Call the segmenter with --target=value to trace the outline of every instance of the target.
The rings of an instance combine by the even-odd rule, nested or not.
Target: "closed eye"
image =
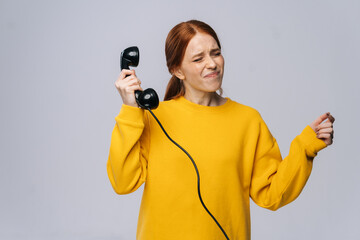
[[[212,54],[215,56],[220,56],[221,55],[221,51],[217,51]]]

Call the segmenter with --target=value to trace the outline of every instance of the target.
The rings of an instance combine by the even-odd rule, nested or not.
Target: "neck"
[[[207,106],[219,106],[225,103],[226,101],[227,100],[220,96],[215,92],[207,93],[204,92],[195,94],[188,91],[186,91],[184,95],[185,98],[190,101],[196,104]]]

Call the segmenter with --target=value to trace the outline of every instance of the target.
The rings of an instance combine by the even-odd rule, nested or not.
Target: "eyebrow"
[[[204,55],[204,52],[200,52],[195,54],[191,57],[194,58]],[[221,50],[220,48],[214,48],[210,50],[210,54],[211,53]]]
[[[204,55],[203,54],[205,53],[202,52],[200,52],[195,54],[191,57],[194,58]]]

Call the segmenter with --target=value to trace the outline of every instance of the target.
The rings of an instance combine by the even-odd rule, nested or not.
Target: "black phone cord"
[[[200,177],[199,172],[197,166],[195,162],[189,153],[171,138],[167,133],[160,122],[151,110],[150,108],[146,108],[151,114],[155,119],[161,128],[164,133],[168,138],[171,142],[172,142],[179,148],[189,157],[193,164],[197,175],[197,179],[198,185],[197,183],[198,191],[198,195],[201,203],[204,208],[207,212],[212,218],[220,229],[226,238],[228,240],[230,240],[227,235],[226,233],[216,219],[210,212],[205,205],[202,199],[200,191]]]

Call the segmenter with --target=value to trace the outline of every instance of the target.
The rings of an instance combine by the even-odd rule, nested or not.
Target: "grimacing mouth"
[[[213,74],[216,74],[217,77],[220,73],[220,71],[214,71],[209,73],[208,73],[203,77],[208,77]]]

